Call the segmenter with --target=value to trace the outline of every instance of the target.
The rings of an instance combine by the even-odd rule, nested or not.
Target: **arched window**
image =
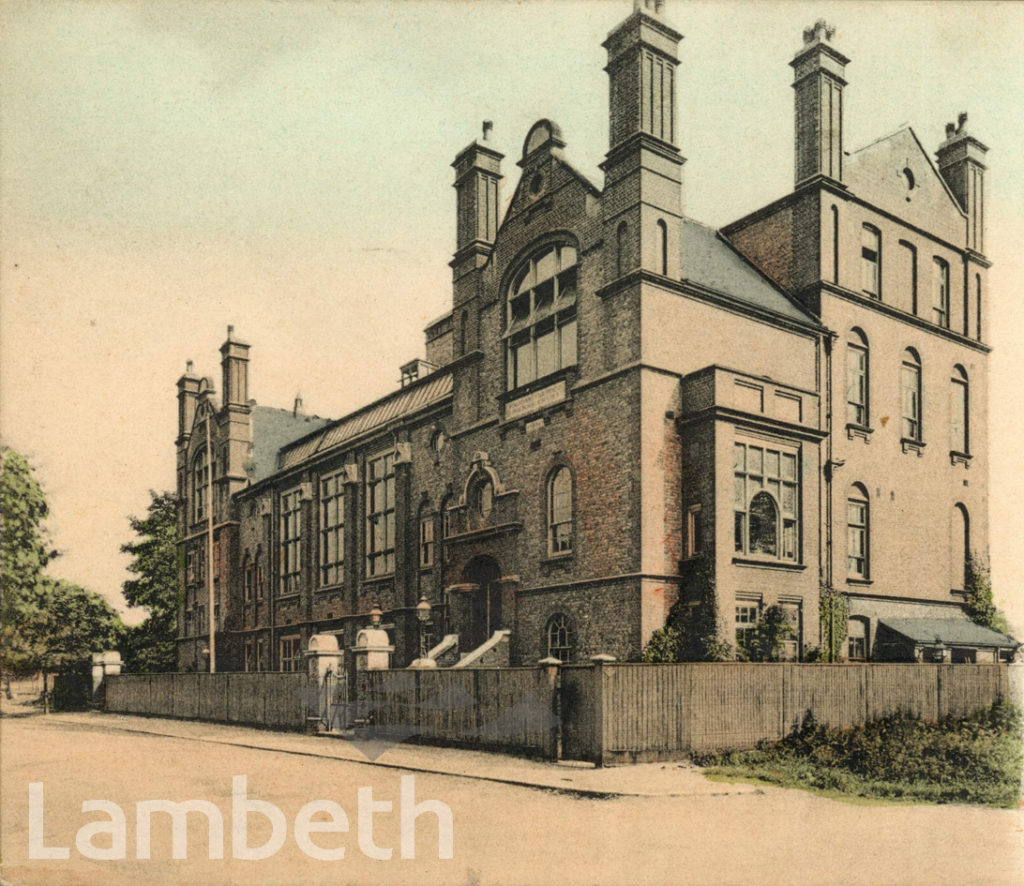
[[[659,273],[663,275],[668,275],[668,237],[667,226],[664,220],[659,219],[657,223],[657,252],[659,264]]]
[[[951,546],[951,588],[955,590],[965,590],[969,582],[970,560],[970,524],[968,511],[961,502],[954,506]]]
[[[737,553],[796,561],[798,556],[798,517],[800,485],[798,475],[796,454],[766,446],[737,442],[734,446],[734,503],[735,535],[734,548]]]
[[[950,447],[952,452],[965,455],[969,453],[969,391],[967,374],[962,366],[958,365],[953,368],[950,384]]]
[[[847,422],[867,428],[869,419],[868,405],[869,387],[869,359],[868,342],[862,331],[855,328],[850,332],[847,342]]]
[[[193,522],[203,521],[208,515],[208,498],[210,475],[206,449],[204,446],[196,455],[193,462]]]
[[[564,663],[571,662],[575,654],[575,634],[570,621],[564,614],[559,613],[550,617],[545,628],[545,637],[548,656],[556,658]]]
[[[936,325],[946,328],[949,326],[949,295],[950,279],[948,263],[939,257],[933,257],[933,279],[932,318]]]
[[[881,298],[881,238],[878,229],[865,223],[862,227],[862,287],[865,293],[875,298]]]
[[[867,660],[870,648],[869,643],[867,619],[855,616],[848,619],[847,628],[847,659],[852,660]]]
[[[762,554],[770,556],[777,556],[778,550],[778,514],[775,501],[768,492],[760,492],[751,499],[749,508],[750,530],[750,552],[754,554]]]
[[[869,542],[870,538],[869,511],[869,503],[867,491],[861,484],[853,484],[849,489],[847,503],[847,535],[848,575],[853,578],[867,579],[869,575]]]
[[[616,250],[616,277],[620,277],[625,273],[628,268],[628,259],[627,255],[628,243],[627,237],[628,233],[628,224],[624,221],[619,224],[617,229]]]
[[[459,351],[460,355],[466,354],[467,344],[468,312],[469,311],[463,310],[460,317],[459,334]]]
[[[511,390],[577,363],[576,334],[576,306],[578,270],[576,249],[569,245],[556,245],[543,248],[524,261],[513,276],[507,299],[507,326],[506,330],[508,385]]]
[[[922,407],[921,363],[919,356],[911,347],[904,351],[901,372],[901,399],[902,433],[903,439],[918,442],[922,439]]]
[[[548,555],[557,555],[571,552],[573,548],[573,521],[572,480],[570,470],[564,466],[555,470],[549,479],[547,487],[548,543]]]
[[[435,561],[435,515],[430,508],[429,503],[425,503],[420,509],[418,528],[418,562],[420,568],[429,568],[433,566]]]
[[[452,496],[447,496],[442,499],[440,508],[441,518],[442,540],[453,534],[453,516],[451,512]]]
[[[243,564],[244,590],[244,598],[246,602],[250,602],[254,599],[255,587],[255,577],[253,565],[248,550],[245,554]]]
[[[904,240],[899,240],[902,256],[903,272],[909,291],[908,309],[912,314],[916,315],[918,311],[917,301],[918,297],[917,290],[917,251],[914,245]]]
[[[485,474],[477,479],[470,492],[470,506],[479,522],[488,522],[493,509],[494,495],[494,487],[490,477]]]
[[[975,281],[976,303],[976,334],[977,340],[982,341],[982,287],[980,274],[975,274]]]
[[[832,245],[832,269],[831,274],[833,283],[839,284],[839,214],[837,206],[831,205]]]
[[[264,568],[262,548],[258,546],[254,561],[254,580],[255,596],[256,600],[262,600],[265,595],[265,583]]]

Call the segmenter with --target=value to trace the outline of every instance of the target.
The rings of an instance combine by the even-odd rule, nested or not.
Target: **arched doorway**
[[[484,642],[497,630],[502,627],[501,585],[499,581],[501,574],[500,566],[494,558],[487,556],[477,556],[470,561],[463,570],[462,579],[465,584],[477,586],[471,591],[472,599],[470,610],[471,616],[465,651],[475,648]]]

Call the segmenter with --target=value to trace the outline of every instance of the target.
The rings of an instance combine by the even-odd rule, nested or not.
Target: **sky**
[[[493,119],[495,144],[505,151],[505,199],[513,194],[523,139],[533,122],[547,116],[562,125],[570,161],[595,179],[607,144],[607,85],[601,41],[631,10],[632,0],[240,2],[6,2],[0,30],[0,436],[31,459],[52,505],[49,531],[61,554],[49,571],[101,593],[118,606],[128,558],[118,548],[132,537],[127,515],[145,513],[149,493],[174,487],[175,385],[188,359],[219,384],[219,349],[229,323],[252,347],[250,394],[263,405],[289,406],[300,392],[308,412],[334,418],[396,387],[399,365],[423,353],[422,327],[448,309],[456,211],[450,162]],[[909,122],[930,152],[943,140],[944,124],[966,109],[970,131],[990,147],[987,193],[991,293],[991,558],[996,598],[1024,637],[1024,550],[1016,523],[1024,493],[1019,446],[1024,434],[1019,378],[1022,371],[1024,261],[1019,246],[1024,229],[1023,3],[724,3],[667,1],[667,18],[682,34],[678,103],[687,213],[708,224],[723,225],[786,193],[792,186],[793,115],[790,60],[801,44],[801,30],[823,16],[837,28],[834,44],[847,56],[846,147],[851,151]]]

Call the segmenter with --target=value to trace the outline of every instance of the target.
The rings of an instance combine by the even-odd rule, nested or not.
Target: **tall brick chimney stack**
[[[980,254],[984,254],[984,175],[987,168],[984,162],[988,148],[966,131],[967,113],[961,112],[956,122],[946,124],[946,138],[937,151],[938,169],[943,178],[967,215],[966,244],[968,248]]]
[[[606,250],[605,280],[609,282],[639,270],[679,279],[681,272],[683,203],[682,190],[682,169],[684,162],[677,143],[676,72],[681,35],[664,20],[665,0],[635,0],[633,13],[608,35],[602,46],[607,50],[607,73],[609,77],[609,150],[601,167],[605,173],[604,208],[605,242],[615,246]]]
[[[820,176],[841,184],[843,180],[843,91],[846,84],[845,67],[849,60],[830,44],[836,30],[823,20],[819,20],[803,33],[803,47],[790,63],[794,70],[795,112],[795,181],[798,185]]]

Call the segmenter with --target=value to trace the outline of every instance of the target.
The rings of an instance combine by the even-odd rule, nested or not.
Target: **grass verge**
[[[928,723],[904,712],[852,729],[836,729],[818,724],[809,715],[799,729],[781,742],[760,745],[756,750],[699,756],[695,762],[709,769],[709,775],[750,779],[782,786],[817,790],[838,796],[940,803],[965,803],[1017,808],[1021,789],[1021,712],[1012,705],[1001,702],[971,716]]]

